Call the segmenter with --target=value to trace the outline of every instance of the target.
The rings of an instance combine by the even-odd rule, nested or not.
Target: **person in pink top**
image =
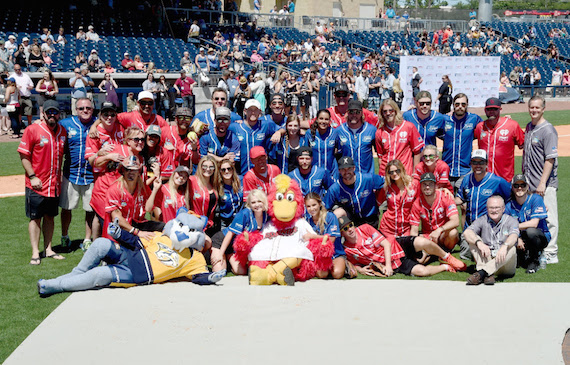
[[[446,162],[440,159],[437,147],[433,145],[427,145],[422,152],[422,160],[416,166],[412,176],[418,184],[422,175],[429,172],[435,176],[436,180],[436,187],[439,189],[443,188],[453,192],[452,186],[449,180],[449,173],[450,169]]]

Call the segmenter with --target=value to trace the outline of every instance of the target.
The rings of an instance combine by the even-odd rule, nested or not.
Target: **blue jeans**
[[[41,288],[42,294],[51,294],[68,291],[68,292],[85,290],[105,287],[109,285],[113,282],[133,282],[131,272],[127,265],[127,260],[126,253],[122,248],[117,249],[115,245],[111,240],[104,238],[97,238],[85,253],[79,264],[69,273],[54,279],[38,281]],[[102,261],[108,262],[109,266],[98,266]]]

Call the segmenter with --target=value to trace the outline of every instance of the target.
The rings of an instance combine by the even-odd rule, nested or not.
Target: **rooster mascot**
[[[239,235],[234,243],[234,248],[237,261],[244,266],[249,265],[249,285],[270,285],[274,283],[291,286],[297,281],[305,281],[314,277],[317,270],[329,270],[332,265],[332,256],[334,251],[333,239],[326,235],[321,239],[304,240],[305,233],[317,234],[303,217],[304,211],[304,202],[302,193],[297,182],[286,175],[280,174],[275,178],[268,194],[268,213],[271,219],[260,232],[246,232]]]

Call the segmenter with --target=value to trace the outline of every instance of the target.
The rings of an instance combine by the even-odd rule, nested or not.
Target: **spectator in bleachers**
[[[241,116],[243,115],[244,107],[247,101],[251,96],[251,90],[249,87],[248,82],[245,76],[241,76],[239,80],[239,84],[238,88],[236,88],[234,96],[234,108],[237,114]]]
[[[133,92],[129,92],[127,96],[127,103],[126,110],[128,114],[137,108],[137,103],[135,99],[134,94]]]
[[[105,67],[105,62],[102,60],[100,58],[97,51],[98,50],[92,49],[88,58],[88,62],[92,61],[91,60],[95,61],[95,63],[97,70],[99,70]]]
[[[130,57],[130,55],[127,51],[126,53],[125,51],[123,60],[121,61],[121,65],[124,71],[133,71],[135,70],[135,66],[134,62]]]
[[[26,60],[29,55],[30,51],[30,41],[28,37],[24,37],[22,40],[22,43],[24,50],[26,58]]]
[[[563,74],[561,70],[560,71],[560,66],[556,66],[554,71],[553,69],[552,73],[551,84],[553,86],[560,86],[562,82]]]
[[[520,85],[520,80],[521,76],[520,72],[521,68],[520,66],[515,66],[513,70],[510,72],[509,76],[509,80],[511,85],[516,86]]]
[[[8,36],[8,40],[5,44],[5,47],[8,51],[11,56],[15,51],[17,49],[17,45],[16,38],[14,35],[10,35]]]
[[[141,55],[135,55],[133,62],[135,70],[138,71],[146,71],[146,65],[142,60],[140,56]]]
[[[212,40],[215,44],[219,45],[223,45],[225,43],[225,39],[222,35],[220,31],[216,31],[214,36]]]
[[[200,72],[204,73],[207,75],[210,71],[210,67],[209,60],[205,53],[205,49],[202,47],[200,47],[199,52],[196,56],[194,61],[197,68],[197,71]]]
[[[100,38],[98,34],[94,31],[94,27],[91,25],[88,26],[88,31],[85,35],[85,39],[88,41],[100,42]]]
[[[54,76],[52,72],[48,70],[44,72],[43,78],[38,81],[35,88],[36,92],[38,92],[39,96],[37,100],[39,107],[39,112],[40,116],[43,115],[43,105],[46,100],[55,100],[55,96],[58,94],[59,90],[57,83]]]
[[[217,52],[212,48],[209,48],[207,54],[206,58],[207,56],[209,67],[209,71],[207,72],[212,72],[210,71],[216,72],[220,71],[220,59]]]
[[[13,77],[8,77],[6,80],[6,84],[5,91],[3,97],[6,104],[6,111],[11,122],[12,134],[11,138],[21,138],[21,131],[20,113],[21,109],[19,103],[20,97],[20,93],[15,80]]]
[[[74,70],[75,76],[69,79],[69,84],[73,89],[71,94],[72,98],[71,108],[73,115],[77,115],[76,104],[78,100],[84,98],[88,98],[90,93],[89,91],[94,84],[91,78],[87,75],[89,71],[85,68],[82,69],[76,68]]]
[[[19,64],[22,68],[23,70],[27,70],[28,66],[27,61],[27,56],[25,52],[24,45],[20,44],[17,49],[14,53],[12,58],[14,64]],[[0,73],[2,69],[2,68],[1,64],[0,67]],[[1,47],[0,49],[0,55],[1,53]],[[1,60],[2,56],[0,56]]]
[[[87,60],[85,56],[83,51],[79,51],[75,58],[75,65],[76,67],[80,67],[83,65],[87,64]]]
[[[45,62],[41,53],[40,48],[36,45],[31,46],[31,51],[28,60],[29,68],[30,72],[36,72],[45,65]]]
[[[104,63],[104,67],[102,71],[104,73],[106,73],[111,74],[116,72],[115,67],[114,69],[109,61],[107,61]]]
[[[47,42],[47,39],[51,39],[52,43],[55,43],[55,40],[49,29],[44,27],[43,29],[42,27],[42,34],[39,38],[43,41],[41,42]]]
[[[570,84],[570,69],[566,69],[563,75],[562,85],[565,86],[569,86]],[[565,88],[565,92],[566,91],[569,89]]]
[[[531,84],[534,85],[539,85],[541,81],[542,77],[540,73],[537,69],[536,67],[533,67],[531,71]]]
[[[195,114],[195,98],[193,93],[193,89],[196,85],[196,81],[191,78],[192,77],[187,76],[185,71],[181,69],[180,76],[176,81],[173,87],[176,89],[176,93],[184,100],[184,106],[188,108],[192,111],[193,115]]]
[[[191,73],[192,65],[193,61],[190,59],[190,55],[188,51],[183,52],[183,56],[180,61],[180,69],[185,69],[185,65],[187,67],[186,70],[187,72]]]
[[[118,87],[117,83],[109,73],[105,73],[104,78],[99,85],[98,88],[100,92],[105,94],[105,101],[110,102],[116,106],[120,105],[118,96],[116,90]]]
[[[200,28],[198,25],[198,20],[194,20],[191,25],[189,31],[188,35],[188,39],[192,38],[196,38],[199,36],[200,32]]]
[[[13,67],[13,63],[12,65],[11,58],[12,58],[8,50],[6,49],[4,40],[0,40],[0,72],[5,72],[10,71]],[[25,69],[26,65],[24,65]]]
[[[76,34],[76,39],[79,40],[86,40],[86,32],[85,34],[83,26],[79,26],[78,28],[78,32]]]
[[[66,45],[67,43],[67,41],[64,34],[64,28],[60,27],[59,29],[57,38],[55,43],[60,44],[62,47]]]

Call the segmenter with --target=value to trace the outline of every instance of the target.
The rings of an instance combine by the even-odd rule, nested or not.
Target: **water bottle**
[[[539,258],[539,270],[541,270],[546,269],[547,261],[546,256],[542,253]]]

